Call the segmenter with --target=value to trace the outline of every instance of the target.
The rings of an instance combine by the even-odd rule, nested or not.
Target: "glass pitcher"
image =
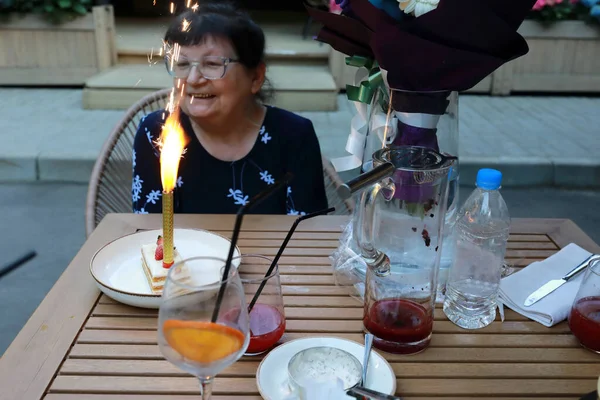
[[[437,280],[443,240],[442,239],[448,195],[448,180],[455,158],[445,156],[431,149],[414,146],[393,146],[376,152],[373,156],[375,168],[358,178],[353,188],[369,186],[363,182],[378,181],[362,192],[354,235],[362,256],[368,267],[366,272],[363,322],[365,330],[373,334],[375,347],[387,352],[401,354],[410,354],[422,351],[428,346],[432,332]]]

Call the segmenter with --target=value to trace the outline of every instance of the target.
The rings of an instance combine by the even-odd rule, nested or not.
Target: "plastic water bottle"
[[[458,326],[467,329],[476,329],[484,327],[491,323],[496,317],[496,301],[501,277],[501,273],[510,227],[510,218],[506,204],[499,191],[502,178],[501,172],[493,169],[482,169],[478,171],[476,188],[459,211],[455,228],[457,237],[454,261],[450,267],[443,310],[447,317]]]

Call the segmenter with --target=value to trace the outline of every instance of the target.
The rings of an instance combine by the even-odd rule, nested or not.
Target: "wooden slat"
[[[144,393],[153,394],[157,393],[166,394],[194,394],[199,395],[199,383],[196,377],[136,377],[62,376],[58,375],[49,390],[50,393],[56,392],[69,393],[113,393],[117,394],[130,392],[135,394]],[[213,382],[213,394],[258,394],[255,378],[218,378]]]
[[[156,331],[115,330],[107,330],[85,329],[82,332],[78,340],[78,344],[138,344],[157,345],[157,335]],[[360,344],[363,340],[363,335],[359,333],[319,333],[318,337],[336,337],[354,341]],[[297,333],[285,332],[282,342],[306,337],[311,335],[304,333]],[[311,336],[318,336],[316,334]]]
[[[408,378],[397,381],[398,388],[397,392],[407,396],[414,395],[449,395],[486,396],[492,393],[499,395],[520,395],[522,391],[522,385],[526,385],[530,394],[543,395],[578,395],[592,390],[596,384],[596,379],[580,379],[576,380],[560,379],[519,379],[513,380],[521,384],[507,384],[505,379],[422,379]],[[137,393],[190,394],[198,393],[198,380],[193,377],[120,377],[76,376],[58,376],[50,388],[50,392],[56,392]],[[257,390],[254,378],[218,378],[214,380],[213,392],[227,394],[257,394]]]
[[[303,319],[293,319],[288,315],[286,315],[287,324],[286,329],[290,331],[315,332],[363,332],[362,320],[358,309],[347,309],[342,312],[356,314],[355,319],[323,320],[316,319],[308,313],[298,309],[292,313]],[[506,321],[502,323],[494,323],[484,328],[472,332],[476,334],[501,333],[515,333],[526,334],[530,333],[545,334],[558,334],[571,333],[567,324],[561,324],[548,328],[536,322],[527,320],[528,321]],[[142,330],[156,330],[157,324],[156,318],[140,317],[91,317],[86,324],[86,329],[119,329]],[[440,320],[434,322],[434,332],[441,333],[464,333],[464,330],[447,320]],[[314,313],[320,313],[324,315],[334,314],[338,309],[314,308]]]
[[[591,364],[584,370],[576,364],[563,364],[559,363],[543,364],[502,364],[462,363],[458,366],[451,363],[391,363],[392,367],[397,378],[498,378],[511,379],[534,378],[542,379],[548,376],[561,376],[565,378],[584,379],[592,379],[600,376],[600,364]],[[106,360],[70,359],[65,361],[60,375],[120,376],[190,376],[166,360]],[[255,377],[260,361],[241,361],[236,363],[219,373],[219,377]]]
[[[290,319],[311,319],[312,315],[301,311],[302,309],[327,308],[327,313],[335,313],[337,308],[348,309],[353,309],[353,318],[357,317],[362,319],[363,305],[356,300],[348,296],[344,297],[338,296],[283,296],[283,301],[286,308],[286,316]],[[157,310],[153,309],[143,309],[120,304],[111,303],[109,304],[101,303],[96,306],[92,313],[93,317],[157,317]],[[509,309],[505,309],[505,321],[529,321],[529,319]],[[447,319],[439,304],[434,311],[434,320],[446,321]],[[496,320],[500,321],[500,316],[497,314]],[[348,311],[342,309],[342,313],[347,313]],[[359,314],[355,309],[361,310]]]
[[[286,248],[283,253],[284,256],[293,257],[304,257],[309,256],[313,257],[318,256],[327,257],[335,250],[331,248]],[[273,257],[278,253],[279,249],[276,247],[248,247],[240,246],[241,254],[258,254]]]
[[[437,348],[432,347],[423,352],[409,357],[398,355],[386,354],[386,360],[409,363],[418,362],[444,362],[471,363],[475,362],[506,363],[598,363],[597,355],[580,348],[475,348],[447,348],[443,347]],[[163,357],[157,345],[132,345],[76,344],[69,355],[70,358],[91,359],[140,359],[161,360]]]
[[[286,237],[287,233],[286,231],[255,231],[249,230],[244,227],[243,231],[241,231],[239,236],[240,240],[248,239],[261,240],[276,240],[280,242]],[[339,241],[340,234],[338,231],[332,232],[324,232],[312,231],[304,232],[296,230],[293,235],[294,240],[299,241],[309,240],[310,241],[316,240],[335,241]],[[231,238],[232,230],[211,230],[214,232],[226,237]],[[302,248],[306,246],[298,246]],[[545,240],[548,240],[547,236]]]
[[[291,239],[286,246],[286,249],[294,248],[325,249],[336,249],[340,243],[338,239],[324,240],[313,240],[307,239],[305,240]],[[254,248],[261,249],[257,252],[261,254],[263,248],[272,248],[279,249],[283,242],[283,234],[281,239],[239,239],[237,245],[243,248]]]
[[[48,394],[43,400],[198,400],[198,395],[176,395],[166,394],[162,395],[128,394],[64,394]],[[580,396],[576,396],[566,397],[562,396],[558,397],[540,397],[536,396],[534,400],[580,400]],[[439,400],[440,397],[403,396],[402,400]],[[211,397],[216,400],[239,400],[240,396],[214,395]],[[443,397],[444,400],[454,400],[479,399],[482,397],[476,396],[467,396],[453,397]],[[533,397],[493,397],[494,400],[531,400]],[[262,400],[261,396],[246,396],[242,397],[246,400]]]
[[[340,297],[308,297],[309,302],[301,302],[302,296],[283,296],[287,319],[350,319],[362,319],[363,315],[363,307],[356,302],[349,307],[343,307],[339,304],[333,302]],[[157,315],[157,310],[149,309],[141,309],[122,305],[106,304],[99,304],[92,313],[92,317],[114,317],[127,318],[136,317],[155,318]],[[527,318],[509,309],[505,309],[505,322],[512,321],[529,321]],[[448,321],[442,309],[438,307],[434,312],[434,320],[439,321]],[[294,297],[294,301],[287,301],[290,297]],[[500,317],[498,314],[495,320],[500,321]],[[92,324],[87,326],[91,328],[95,328]],[[133,325],[130,329],[137,329]],[[317,307],[309,307],[312,305]]]
[[[532,334],[528,335],[514,334],[464,334],[460,335],[452,334],[437,333],[432,336],[431,347],[477,347],[518,348],[524,347],[533,348],[578,348],[579,344],[573,335],[569,334],[554,335],[542,334]],[[84,344],[157,344],[157,336],[156,331],[126,330],[114,330],[84,329],[80,335],[77,343]],[[362,343],[363,339],[363,333],[325,333],[314,333],[313,335],[338,337]],[[312,335],[304,332],[285,332],[284,341],[306,337]]]
[[[86,394],[52,393],[44,397],[44,400],[198,400],[198,394],[186,395],[177,395],[165,394],[163,395],[147,394]],[[211,396],[211,399],[218,400],[239,400],[240,396],[220,395],[216,394]],[[247,400],[263,400],[261,396],[257,395],[251,395],[242,397]],[[555,400],[564,400],[562,399],[552,399]],[[544,399],[537,399],[540,400],[546,400]]]

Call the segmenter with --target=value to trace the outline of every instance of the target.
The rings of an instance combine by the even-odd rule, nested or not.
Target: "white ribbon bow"
[[[372,113],[370,122],[369,119],[369,105],[355,100],[353,103],[357,111],[356,115],[352,118],[350,130],[345,149],[351,155],[332,159],[331,161],[336,171],[339,172],[351,170],[360,167],[363,163],[363,158],[368,134],[377,135],[383,145],[388,145],[392,143],[396,134],[396,117],[393,115],[387,115],[378,109]],[[359,67],[355,75],[354,85],[359,86],[362,81],[368,78],[369,74],[369,70],[365,67]]]

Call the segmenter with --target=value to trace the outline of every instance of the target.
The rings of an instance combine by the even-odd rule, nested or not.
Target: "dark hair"
[[[207,36],[222,37],[230,40],[240,64],[249,69],[253,69],[264,63],[265,53],[265,36],[263,30],[253,21],[249,15],[232,4],[224,1],[212,2],[204,0],[200,2],[197,9],[193,10],[189,9],[177,15],[167,30],[163,40],[170,45],[177,44],[181,46],[192,46],[201,44]],[[269,88],[270,83],[266,78],[263,87],[257,96],[263,103],[272,97],[272,92]],[[183,31],[184,20],[189,24],[189,28]]]

